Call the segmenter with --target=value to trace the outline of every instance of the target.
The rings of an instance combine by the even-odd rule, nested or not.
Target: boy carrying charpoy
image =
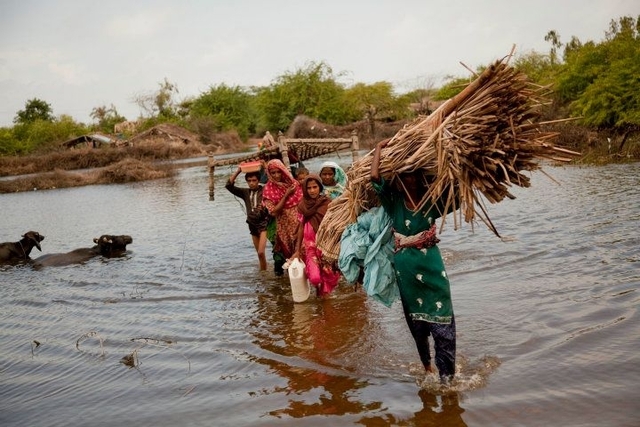
[[[245,179],[249,188],[244,188],[235,186],[235,181],[237,177],[242,171],[240,165],[235,172],[230,177],[225,186],[227,190],[244,201],[247,215],[246,223],[247,222],[254,246],[258,255],[260,270],[267,270],[267,264],[265,252],[267,240],[267,227],[271,218],[267,210],[262,204],[262,197],[263,187],[260,183],[260,172],[246,172]]]

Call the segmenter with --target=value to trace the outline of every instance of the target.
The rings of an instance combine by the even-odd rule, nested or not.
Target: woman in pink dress
[[[276,235],[273,249],[274,255],[274,271],[276,275],[284,275],[283,265],[295,252],[297,240],[297,234],[299,223],[297,207],[302,198],[301,186],[282,162],[276,158],[267,162],[266,169],[268,180],[263,189],[263,204],[267,209],[270,215],[274,217],[276,222]]]

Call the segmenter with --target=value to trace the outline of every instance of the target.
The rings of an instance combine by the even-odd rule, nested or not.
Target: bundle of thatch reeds
[[[506,197],[514,198],[509,191],[510,185],[529,187],[529,177],[520,172],[540,169],[539,161],[546,159],[558,162],[569,162],[577,153],[552,145],[557,133],[541,131],[540,107],[546,103],[547,88],[534,85],[527,80],[526,76],[508,65],[509,56],[492,64],[460,93],[448,101],[426,118],[419,119],[399,131],[382,150],[379,171],[385,180],[392,181],[401,173],[419,171],[430,185],[419,204],[420,209],[428,202],[434,203],[439,199],[444,202],[445,210],[454,206],[454,225],[457,229],[463,220],[472,224],[477,216],[498,236],[500,236],[490,220],[480,195],[492,203],[498,203]],[[348,185],[346,191],[332,202],[317,234],[317,244],[328,261],[338,260],[341,235],[347,225],[355,221],[360,213],[380,204],[369,182],[372,152],[355,163],[348,172]],[[444,227],[445,219],[444,215],[441,220],[440,231]]]

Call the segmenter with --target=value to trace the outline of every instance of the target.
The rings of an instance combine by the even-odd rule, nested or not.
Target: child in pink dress
[[[303,197],[298,206],[298,211],[300,215],[300,224],[295,254],[291,258],[299,258],[306,264],[305,272],[309,281],[317,290],[317,296],[323,296],[329,294],[337,285],[341,274],[322,260],[322,253],[316,246],[316,234],[320,224],[327,211],[330,200],[323,192],[323,186],[320,177],[311,173],[304,181],[302,187]]]

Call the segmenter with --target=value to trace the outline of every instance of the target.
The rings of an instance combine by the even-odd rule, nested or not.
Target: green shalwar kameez
[[[436,362],[441,376],[453,376],[455,369],[455,323],[449,282],[439,248],[435,245],[428,248],[406,247],[395,251],[393,262],[400,294],[407,321],[416,342],[422,361],[426,367],[430,360],[427,340],[430,333],[436,342]],[[388,183],[383,180],[379,184],[372,182],[384,209],[392,219],[394,231],[405,236],[412,236],[429,229],[441,215],[443,208],[428,203],[421,211],[413,211],[406,206],[402,193],[393,190]],[[437,333],[443,336],[439,346]]]

